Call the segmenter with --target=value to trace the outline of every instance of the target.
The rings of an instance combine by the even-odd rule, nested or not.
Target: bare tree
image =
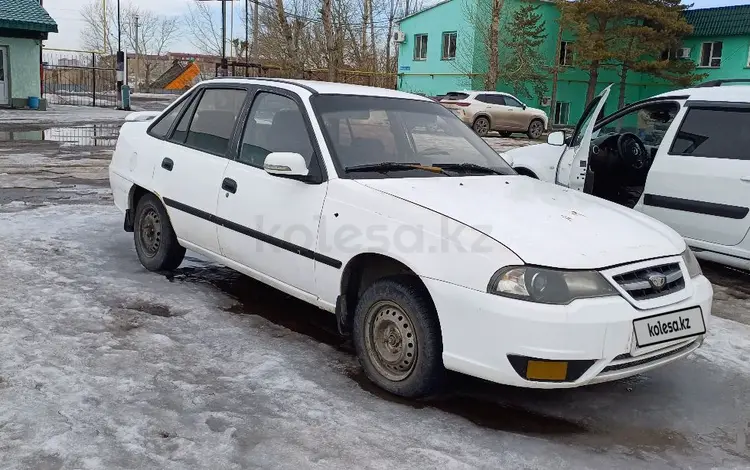
[[[129,5],[121,12],[124,37],[129,50],[135,51],[138,64],[143,66],[143,84],[147,88],[151,82],[151,75],[155,68],[164,62],[161,58],[165,53],[178,34],[179,26],[178,18],[160,16],[151,11],[133,5]],[[136,75],[136,81],[140,82],[141,77]],[[136,32],[136,17],[138,22],[138,27]],[[137,73],[141,72],[139,67]]]
[[[185,16],[185,24],[191,44],[204,54],[221,56],[222,50],[222,38],[220,18],[217,20],[207,2],[204,2],[195,0],[188,3],[188,11]]]
[[[117,35],[116,6],[113,1],[107,3],[105,12],[101,0],[92,0],[82,7],[80,12],[82,20],[84,24],[80,34],[81,45],[83,49],[91,51],[101,51],[113,56],[117,48]]]
[[[329,81],[335,81],[337,74],[337,66],[336,45],[333,28],[332,11],[332,0],[323,0],[322,10],[321,11],[323,27],[325,36],[327,61],[327,77]]]

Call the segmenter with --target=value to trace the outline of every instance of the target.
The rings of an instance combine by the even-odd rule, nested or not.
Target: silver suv
[[[526,133],[532,139],[537,139],[542,136],[548,125],[548,116],[543,110],[529,107],[512,95],[506,93],[485,91],[464,91],[462,92],[450,92],[443,96],[440,102],[474,130],[479,136],[484,136],[491,131],[498,131],[500,135],[506,137],[516,132]]]

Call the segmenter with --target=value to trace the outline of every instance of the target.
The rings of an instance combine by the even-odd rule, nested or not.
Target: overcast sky
[[[92,0],[44,0],[44,6],[51,15],[57,21],[59,28],[59,33],[50,35],[50,39],[44,43],[51,48],[80,49],[80,32],[83,25],[79,12],[82,6],[90,2]],[[163,15],[169,15],[182,16],[187,10],[187,5],[191,0],[122,0],[123,3],[129,2],[145,9],[149,9]],[[750,0],[692,0],[683,3],[693,3],[695,8],[704,8],[709,7],[742,4],[749,4]],[[174,42],[170,48],[173,52],[196,52],[186,35],[181,35],[179,39]],[[244,36],[241,32],[242,27],[238,18],[234,20],[235,37]],[[244,5],[244,0],[238,0],[234,2],[235,8],[235,19]],[[217,1],[213,8],[220,9],[220,5]],[[116,0],[105,0],[109,2],[116,2]],[[428,0],[426,3],[435,3]]]

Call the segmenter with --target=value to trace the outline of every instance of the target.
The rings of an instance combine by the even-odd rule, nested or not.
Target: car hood
[[[443,178],[396,178],[357,180],[363,185],[413,203],[444,215],[483,232],[512,250],[527,264],[570,269],[597,269],[647,259],[680,254],[686,246],[682,238],[672,229],[650,217],[599,198],[523,176],[479,176]]]

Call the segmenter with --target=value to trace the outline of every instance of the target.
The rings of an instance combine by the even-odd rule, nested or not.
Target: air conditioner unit
[[[393,41],[397,43],[401,43],[405,42],[406,38],[406,35],[401,31],[394,31],[392,37]]]
[[[690,58],[691,49],[689,48],[681,48],[676,50],[676,58],[681,59],[686,59]]]

